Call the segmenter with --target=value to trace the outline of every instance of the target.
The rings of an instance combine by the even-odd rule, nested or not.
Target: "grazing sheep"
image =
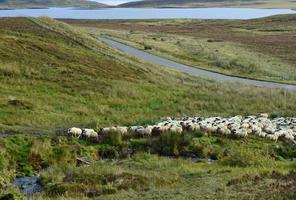
[[[231,131],[225,126],[223,127],[218,127],[217,132],[219,134],[226,135],[230,135],[231,133]]]
[[[83,136],[88,139],[97,139],[98,137],[98,133],[96,132],[92,129],[83,129],[82,136]]]
[[[152,135],[152,129],[150,128],[140,128],[136,129],[136,134],[141,137],[147,137],[148,135],[148,137]]]
[[[77,138],[80,138],[82,134],[82,129],[74,127],[70,128],[67,130],[67,134],[70,136]]]
[[[184,131],[183,130],[181,126],[172,126],[169,128],[169,132],[174,133],[180,134]]]
[[[266,119],[270,116],[266,113],[261,113],[260,112],[259,117],[263,118],[267,118]]]
[[[106,135],[110,133],[111,132],[111,128],[109,127],[105,128],[102,128],[100,132],[102,133],[100,134]]]
[[[276,142],[278,140],[278,136],[277,136],[273,134],[267,134],[266,137],[267,138]]]
[[[274,126],[270,125],[266,126],[265,126],[263,130],[267,133],[270,134],[274,134],[276,132],[276,128]]]
[[[124,136],[128,134],[128,127],[116,127],[116,132],[120,133],[123,137]]]
[[[250,127],[251,126],[247,123],[243,123],[242,122],[241,127],[246,128],[246,129]]]
[[[294,136],[291,134],[285,134],[284,138],[288,140],[294,141],[292,140],[294,140]]]
[[[214,134],[218,134],[226,136],[232,134],[240,138],[246,138],[248,135],[253,134],[260,137],[265,137],[272,140],[277,141],[279,138],[295,142],[296,134],[296,118],[283,117],[279,117],[272,119],[270,119],[267,113],[262,113],[257,116],[248,116],[244,118],[240,115],[228,118],[216,117],[203,118],[201,117],[186,117],[172,118],[168,117],[163,119],[155,125],[125,127],[121,126],[102,128],[100,132],[103,135],[113,132],[119,132],[122,136],[126,135],[130,132],[134,136],[142,137],[157,136],[165,132],[177,133],[180,134],[185,130],[193,133],[198,132],[205,134],[203,135]],[[67,130],[67,134],[72,137],[79,138],[82,136],[85,138],[98,138],[98,134],[92,129],[83,129],[72,127]]]
[[[246,138],[248,135],[247,129],[243,128],[239,128],[241,129],[237,129],[234,133],[235,135],[241,138]]]
[[[152,130],[152,134],[151,132],[152,136],[158,136],[162,133],[161,128],[160,126],[154,126]]]

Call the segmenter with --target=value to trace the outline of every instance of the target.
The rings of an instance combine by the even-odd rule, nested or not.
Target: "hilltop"
[[[295,1],[283,0],[229,0],[142,0],[144,1],[140,1],[130,2],[119,5],[119,7],[155,7],[159,8],[174,7],[188,7],[186,8],[195,7],[243,7],[266,8],[296,8],[296,4]]]
[[[27,8],[38,8],[57,7],[67,7],[86,8],[100,8],[107,7],[107,5],[93,1],[87,0],[69,0],[65,1],[57,0],[49,0],[45,1],[41,0],[0,0],[0,9],[8,9]]]

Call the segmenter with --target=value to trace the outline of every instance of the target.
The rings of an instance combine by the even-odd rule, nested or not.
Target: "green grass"
[[[97,127],[116,125],[144,124],[148,122],[155,121],[164,116],[178,116],[198,114],[204,116],[213,115],[254,114],[260,112],[266,112],[292,116],[296,109],[295,105],[296,93],[279,90],[252,87],[242,85],[224,84],[199,78],[192,77],[139,61],[104,45],[88,35],[68,25],[45,18],[34,19],[22,18],[1,18],[0,23],[1,28],[0,73],[1,79],[0,92],[0,128],[2,132],[49,133],[72,126]]]
[[[71,126],[98,128],[111,125],[124,125],[152,123],[164,116],[178,116],[191,115],[210,116],[217,115],[226,116],[238,114],[246,115],[266,112],[276,115],[294,116],[296,112],[296,94],[282,90],[254,87],[237,84],[221,83],[187,75],[138,60],[106,46],[80,29],[46,18],[0,18],[0,134],[0,194],[12,193],[21,198],[23,196],[11,184],[16,176],[33,175],[44,169],[49,169],[40,175],[44,191],[36,199],[72,199],[94,197],[101,199],[182,199],[227,198],[275,198],[277,194],[283,192],[289,178],[294,176],[295,162],[284,160],[295,158],[295,150],[280,140],[277,144],[265,140],[251,137],[247,141],[227,139],[214,136],[208,137],[171,136],[166,134],[159,138],[148,139],[122,138],[113,133],[103,144],[95,144],[54,135]],[[184,159],[193,153],[203,159],[211,158],[218,159],[217,163],[209,164],[205,162],[197,163]],[[97,162],[90,166],[77,166],[76,157],[88,158]],[[255,184],[268,188],[269,194],[259,188],[248,188]],[[286,195],[294,195],[293,190],[289,190]],[[280,186],[276,187],[270,186],[271,182]],[[273,175],[273,169],[279,174]],[[16,132],[21,134],[12,136]]]
[[[291,49],[295,49],[295,43],[292,39],[296,29],[292,26],[295,22],[295,15],[285,15],[253,20],[151,20],[135,20],[103,21],[65,20],[69,23],[84,28],[93,34],[99,34],[104,35],[121,42],[166,58],[182,63],[217,72],[234,76],[247,77],[253,79],[290,83],[295,84],[296,80],[295,65],[296,61]]]
[[[3,158],[11,163],[0,161],[0,172],[10,177],[1,182],[0,193],[11,192],[20,195],[18,191],[14,191],[9,182],[16,175],[32,175],[43,169],[48,168],[41,173],[40,182],[44,188],[43,192],[37,195],[36,199],[75,199],[79,198],[114,199],[169,199],[208,198],[215,199],[240,197],[244,199],[255,197],[260,199],[293,197],[295,191],[293,186],[296,166],[294,161],[289,161],[284,159],[296,158],[295,151],[285,143],[280,141],[276,144],[266,140],[255,137],[251,137],[244,141],[214,136],[208,137],[191,135],[186,143],[183,136],[175,136],[169,140],[174,141],[179,140],[176,147],[180,153],[178,157],[163,157],[167,155],[158,147],[175,147],[175,142],[159,145],[163,138],[157,137],[151,139],[124,139],[121,144],[111,145],[107,143],[97,144],[64,137],[52,136],[30,136],[20,135],[0,139],[0,145]],[[92,159],[96,162],[88,166],[76,164],[77,157]],[[186,155],[194,154],[200,158],[206,159],[200,162],[194,162]],[[217,160],[213,163],[208,163],[207,158],[212,158],[215,154]],[[131,148],[130,153],[126,153],[126,148]],[[24,172],[24,168],[32,170]],[[154,154],[145,153],[149,151]],[[112,158],[106,160],[101,158]]]

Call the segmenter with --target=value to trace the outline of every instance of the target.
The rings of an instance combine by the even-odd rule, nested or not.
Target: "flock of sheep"
[[[276,141],[280,138],[286,139],[296,144],[295,140],[296,138],[296,118],[288,118],[280,117],[272,119],[269,118],[268,114],[262,113],[256,116],[246,116],[248,117],[237,116],[228,118],[216,117],[205,118],[201,117],[188,117],[171,119],[170,117],[163,119],[158,123],[154,125],[138,126],[133,126],[127,127],[121,126],[102,128],[97,132],[92,129],[84,129],[73,127],[68,129],[67,134],[70,136],[77,138],[82,138],[95,140],[99,140],[100,136],[105,136],[113,132],[117,132],[124,136],[129,135],[133,137],[145,137],[156,136],[166,132],[181,134],[185,131],[193,133],[197,133],[205,135],[215,134],[227,136],[233,136],[239,138],[245,138],[249,135],[254,135]]]

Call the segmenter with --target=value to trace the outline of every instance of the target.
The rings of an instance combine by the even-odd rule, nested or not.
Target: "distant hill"
[[[269,8],[296,8],[296,1],[284,0],[144,0],[142,1],[138,1],[126,3],[120,5],[117,7],[156,7],[160,8],[169,7],[246,7]]]
[[[98,8],[107,7],[107,5],[93,1],[85,0],[0,0],[0,9],[5,9],[24,8],[35,8],[54,7],[68,7],[87,8]]]

